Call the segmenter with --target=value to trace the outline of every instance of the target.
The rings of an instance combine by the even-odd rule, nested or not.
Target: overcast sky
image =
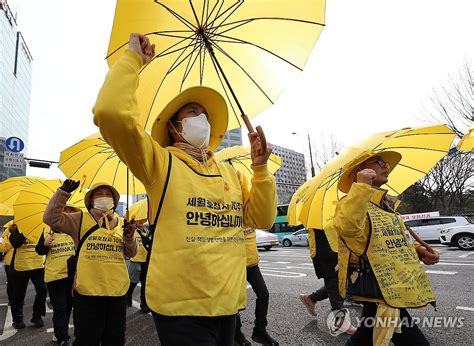
[[[470,0],[359,0],[327,0],[326,25],[302,73],[289,86],[275,104],[254,119],[254,125],[262,125],[270,142],[306,153],[307,141],[290,133],[310,134],[316,146],[322,133],[335,135],[343,144],[348,145],[374,133],[406,127],[423,125],[424,106],[428,101],[431,90],[447,82],[450,75],[455,75],[466,61],[472,62],[474,51],[473,37],[474,29],[474,1]],[[8,0],[11,10],[18,13],[17,21],[33,56],[33,79],[28,156],[43,159],[58,160],[60,151],[98,130],[92,123],[91,109],[107,71],[105,58],[115,7],[115,0],[84,0],[80,1],[62,0]],[[56,167],[49,170],[29,168],[27,174],[48,177],[64,177]]]

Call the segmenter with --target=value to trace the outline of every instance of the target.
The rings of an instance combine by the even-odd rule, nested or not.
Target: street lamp
[[[312,152],[310,136],[308,133],[307,138],[308,138],[309,152],[311,167],[311,172],[313,178],[315,175],[315,170],[313,162]],[[304,136],[297,134],[299,133],[293,132],[291,133],[294,135],[296,135],[302,137]]]

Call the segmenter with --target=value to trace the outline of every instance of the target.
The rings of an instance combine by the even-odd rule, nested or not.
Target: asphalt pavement
[[[268,317],[268,332],[283,345],[345,345],[348,335],[331,336],[327,324],[327,318],[330,311],[330,306],[327,300],[317,304],[317,317],[310,316],[298,298],[298,294],[311,292],[322,286],[322,281],[316,278],[307,247],[297,247],[283,248],[279,247],[266,251],[260,251],[261,259],[260,266],[270,293],[270,303]],[[421,310],[410,310],[411,315],[417,317],[430,317],[431,319],[420,321],[426,325],[419,325],[432,345],[473,345],[474,325],[474,297],[472,293],[474,278],[474,251],[463,251],[442,246],[435,246],[441,255],[441,262],[434,266],[425,266],[437,295],[437,312],[431,306]],[[52,341],[52,310],[48,307],[43,328],[35,328],[29,323],[34,297],[34,290],[31,284],[28,289],[24,310],[26,329],[16,331],[11,326],[11,316],[7,305],[4,268],[1,268],[0,276],[0,345],[55,345]],[[127,312],[127,320],[126,341],[127,345],[155,345],[159,344],[151,315],[142,313],[139,309],[139,287],[134,291],[134,304]],[[248,308],[241,313],[244,333],[250,341],[254,317],[255,295],[249,286],[248,291]],[[356,318],[360,316],[361,306],[347,306],[353,323],[357,322]],[[448,321],[452,326],[443,326],[444,321]],[[73,335],[72,318],[70,334]]]

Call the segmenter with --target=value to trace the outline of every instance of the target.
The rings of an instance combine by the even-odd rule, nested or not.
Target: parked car
[[[463,226],[451,227],[441,230],[440,234],[440,243],[451,246],[456,246],[464,250],[474,250],[474,224],[469,224]]]
[[[256,232],[256,239],[257,247],[264,248],[265,250],[269,250],[274,246],[278,246],[279,244],[278,237],[275,235],[269,232],[262,230],[257,229]]]
[[[307,246],[308,244],[308,230],[306,229],[302,229],[291,234],[287,235],[282,238],[282,242],[283,246],[288,247],[294,245],[298,245]]]
[[[406,221],[405,224],[413,229],[420,237],[422,239],[426,241],[439,242],[440,240],[440,230],[451,227],[469,225],[471,221],[467,218],[462,216],[444,216],[442,217],[436,217],[423,219],[413,220]]]

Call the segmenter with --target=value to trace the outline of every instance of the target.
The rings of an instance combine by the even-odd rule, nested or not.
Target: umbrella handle
[[[429,252],[434,253],[435,253],[434,249],[419,237],[417,233],[412,230],[411,227],[407,226],[406,227],[411,235],[415,238],[416,241],[426,248]]]
[[[242,118],[247,128],[249,133],[257,133],[260,139],[261,144],[262,148],[262,154],[266,153],[267,149],[267,144],[265,135],[261,126],[257,126],[255,131],[248,117],[244,114],[242,114]]]

